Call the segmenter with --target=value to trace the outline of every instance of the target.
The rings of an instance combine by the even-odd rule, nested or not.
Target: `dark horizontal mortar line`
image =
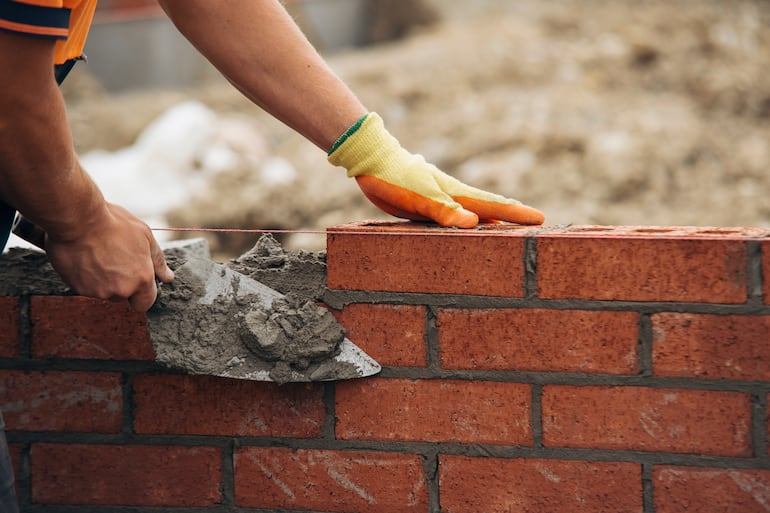
[[[150,512],[155,513],[330,513],[321,511],[314,512],[309,510],[294,510],[256,509],[222,504],[208,507],[180,507],[140,506],[65,506],[55,505],[49,506],[36,504],[24,506],[23,511],[27,513],[146,513]]]
[[[383,366],[382,371],[375,377],[429,380],[445,379],[519,383],[543,385],[552,384],[586,386],[634,386],[656,388],[678,388],[698,390],[729,391],[763,394],[770,393],[770,381],[715,379],[707,379],[695,377],[677,377],[590,373],[577,373],[565,371],[530,371],[497,369],[493,370],[447,369],[432,367],[405,367]],[[0,370],[74,372],[99,372],[132,374],[161,373],[165,375],[194,376],[196,375],[167,368],[153,362],[143,362],[112,360],[107,362],[96,360],[4,359],[0,359]]]
[[[176,446],[199,447],[203,446],[214,447],[227,450],[232,442],[239,437],[215,435],[167,435],[145,434],[132,434],[118,433],[112,434],[80,432],[36,432],[14,431],[6,431],[7,438],[9,443],[38,443],[92,445],[141,446]]]
[[[760,394],[770,393],[770,381],[716,380],[712,379],[626,375],[594,374],[583,373],[500,370],[452,370],[429,368],[384,367],[378,377],[429,380],[452,380],[505,382],[538,385],[613,386],[629,386],[662,389],[674,388],[679,389],[714,391],[725,391]]]
[[[504,382],[540,385],[612,386],[631,386],[663,389],[670,388],[695,390],[728,391],[759,394],[770,394],[770,381],[715,379],[707,379],[695,377],[674,377],[552,371],[494,370],[444,369],[433,367],[405,367],[383,366],[382,371],[374,377],[421,380],[450,380]],[[94,372],[132,374],[140,374],[161,373],[165,375],[197,376],[180,371],[173,370],[151,361],[18,359],[0,359],[0,370],[30,371],[77,372]]]
[[[376,440],[369,441],[351,440],[304,439],[265,437],[184,436],[138,435],[127,438],[80,434],[36,433],[12,432],[8,433],[9,443],[52,443],[89,445],[156,446],[213,447],[223,450],[251,447],[260,448],[282,448],[294,450],[341,451],[358,452],[375,452],[397,454],[410,454],[425,457],[447,455],[480,458],[525,459],[546,459],[576,461],[624,462],[643,464],[733,469],[770,469],[770,460],[767,456],[751,457],[720,456],[665,452],[559,447],[536,447],[521,445],[464,444],[457,442],[439,442]]]
[[[27,358],[0,359],[0,369],[7,370],[61,371],[111,372],[137,374],[151,373],[178,374],[182,375],[187,373],[168,368],[152,360],[109,360],[75,359]]]
[[[739,304],[683,302],[571,299],[516,298],[472,295],[384,292],[327,290],[322,299],[325,304],[334,309],[341,309],[350,304],[371,304],[429,306],[444,308],[485,309],[529,309],[623,311],[651,314],[663,312],[732,315],[770,315],[770,305],[761,304],[751,301]]]
[[[465,456],[509,459],[513,458],[528,459],[548,459],[572,461],[582,461],[621,462],[656,465],[666,465],[708,468],[743,469],[770,469],[770,458],[720,456],[646,451],[550,447],[532,448],[525,446],[505,446],[442,444],[438,454]]]

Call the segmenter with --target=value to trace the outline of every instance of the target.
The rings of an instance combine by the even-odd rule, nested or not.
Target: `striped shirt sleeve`
[[[50,6],[51,2],[43,2],[49,5],[36,5],[32,3],[20,2],[13,0],[0,0],[0,30],[37,37],[61,40],[66,40],[69,34],[70,16],[71,10],[67,8]]]

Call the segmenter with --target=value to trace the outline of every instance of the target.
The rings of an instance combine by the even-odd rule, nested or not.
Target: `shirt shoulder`
[[[38,37],[65,40],[69,35],[71,9],[64,4],[70,3],[63,0],[0,0],[0,30]]]

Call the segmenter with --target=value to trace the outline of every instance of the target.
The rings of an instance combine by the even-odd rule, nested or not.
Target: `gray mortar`
[[[189,373],[275,381],[281,383],[291,381],[310,381],[356,377],[357,370],[351,363],[333,360],[339,355],[345,332],[328,310],[318,307],[312,299],[305,299],[293,294],[285,296],[226,268],[205,260],[168,258],[169,264],[175,271],[174,281],[161,287],[158,301],[148,314],[151,337],[158,361]]]
[[[0,296],[47,295],[74,295],[73,291],[66,285],[48,261],[47,256],[43,251],[37,249],[13,247],[6,252],[0,255]],[[208,258],[210,254],[205,239],[198,238],[171,242],[163,245],[166,258],[182,258],[192,256]]]
[[[304,299],[292,294],[275,299],[269,309],[260,306],[249,310],[239,317],[239,333],[242,343],[259,358],[269,361],[285,361],[305,369],[310,363],[324,360],[338,353],[340,344],[344,338],[345,331],[336,321],[329,311],[319,307],[310,300]]]
[[[176,271],[173,283],[160,285],[158,299],[147,315],[149,329],[158,362],[190,373],[278,382],[347,379],[378,371],[380,367],[344,337],[344,330],[329,311],[315,304],[325,289],[325,256],[304,252],[288,253],[270,236],[264,236],[252,250],[225,266],[203,258],[209,253],[199,240],[171,245],[164,250],[169,266]],[[0,258],[0,295],[64,295],[72,293],[49,264],[44,253],[34,250],[12,249]],[[243,270],[270,283],[269,287],[241,274]]]
[[[326,251],[314,252],[301,251],[295,252],[287,252],[271,234],[266,234],[261,237],[253,248],[237,258],[225,264],[232,269],[272,288],[284,294],[295,293],[299,296],[319,300],[324,294],[326,287]]]
[[[0,257],[0,296],[47,295],[67,295],[72,294],[71,289],[64,283],[48,261],[46,254],[41,251],[32,249],[12,248]]]
[[[326,276],[326,255],[324,251],[316,252],[299,251],[295,252],[286,251],[270,234],[261,237],[253,248],[239,257],[225,264],[228,267],[284,294],[294,293],[302,297],[319,300],[325,292]],[[70,288],[64,283],[48,261],[45,253],[39,250],[22,248],[11,248],[0,256],[0,296],[41,295],[64,295],[73,294]],[[191,257],[211,258],[205,239],[189,239],[163,244],[166,259],[183,259]]]
[[[158,360],[170,366],[193,373],[282,382],[356,378],[380,366],[369,367],[369,358],[344,337],[344,329],[327,309],[317,306],[316,301],[325,291],[325,263],[322,257],[305,252],[287,253],[270,235],[262,237],[253,249],[225,266],[184,254],[167,255],[169,266],[176,271],[172,284],[161,285],[159,300],[148,314],[151,334]]]

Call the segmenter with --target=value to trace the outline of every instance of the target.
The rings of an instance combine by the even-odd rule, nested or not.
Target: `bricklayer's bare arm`
[[[177,27],[194,46],[215,65],[224,76],[249,99],[327,152],[337,138],[367,111],[350,89],[334,74],[297,26],[278,0],[159,0],[160,4]]]
[[[46,251],[52,264],[67,284],[80,294],[107,299],[128,299],[134,308],[141,311],[147,310],[154,302],[156,293],[155,275],[168,282],[172,275],[150,230],[144,223],[120,207],[106,202],[100,191],[80,166],[74,152],[63,98],[54,79],[54,40],[0,32],[0,61],[6,71],[0,91],[0,198],[47,231]]]

